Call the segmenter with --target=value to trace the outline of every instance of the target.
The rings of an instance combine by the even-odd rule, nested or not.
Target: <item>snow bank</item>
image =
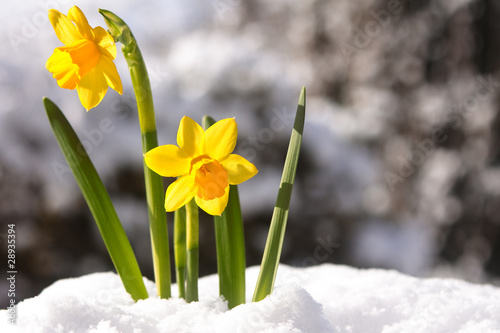
[[[453,279],[417,279],[393,271],[381,270],[360,270],[343,266],[326,264],[304,269],[280,266],[274,294],[259,303],[248,303],[228,311],[227,305],[218,295],[218,282],[216,274],[200,279],[200,302],[187,304],[180,299],[161,300],[155,297],[135,303],[124,290],[117,275],[113,273],[96,273],[77,278],[60,280],[44,290],[39,296],[19,302],[17,309],[17,325],[13,326],[7,323],[7,310],[0,311],[0,332],[135,332],[260,332],[357,332],[361,333],[380,332],[427,332],[458,332],[463,333],[500,332],[500,289],[486,285],[476,285]],[[258,266],[247,269],[247,299],[251,298],[258,272]],[[155,288],[152,282],[146,281],[149,293],[155,296]]]

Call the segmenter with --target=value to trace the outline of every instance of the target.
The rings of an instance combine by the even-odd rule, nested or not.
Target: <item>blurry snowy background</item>
[[[75,91],[61,90],[43,66],[55,47],[61,46],[47,18],[46,10],[53,7],[65,13],[74,3],[83,10],[92,26],[105,25],[96,9],[107,8],[122,17],[133,29],[149,68],[155,101],[160,144],[174,143],[178,123],[184,114],[199,121],[204,113],[219,119],[235,116],[239,126],[239,144],[236,151],[256,164],[260,171],[258,176],[240,186],[246,229],[248,267],[260,263],[300,88],[307,86],[307,115],[302,152],[281,262],[296,266],[306,266],[329,262],[355,266],[389,268],[417,276],[452,276],[475,282],[494,282],[500,273],[500,117],[498,112],[500,91],[500,0],[413,1],[307,0],[301,1],[190,0],[186,1],[90,1],[45,0],[31,1],[1,0],[0,9],[0,209],[2,262],[6,261],[6,224],[15,222],[17,237],[17,300],[34,296],[57,279],[113,269],[93,220],[56,143],[42,107],[41,96],[48,96],[61,107],[84,142],[112,197],[145,275],[153,279],[143,182],[141,144],[134,100],[126,65],[120,52],[116,62],[124,84],[123,97],[110,89],[101,105],[86,114]],[[216,272],[212,222],[205,217],[201,224],[200,275]],[[0,295],[1,307],[6,307],[6,293]]]

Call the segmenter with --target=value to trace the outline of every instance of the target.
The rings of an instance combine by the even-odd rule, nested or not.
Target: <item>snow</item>
[[[21,301],[17,307],[18,320],[15,326],[7,323],[7,310],[0,311],[0,331],[5,332],[171,332],[336,332],[368,333],[373,332],[427,332],[458,332],[463,333],[500,332],[500,289],[489,285],[477,285],[454,279],[419,279],[393,271],[377,269],[364,270],[330,264],[304,268],[296,268],[284,265],[279,268],[274,294],[260,302],[241,305],[229,311],[226,302],[218,296],[218,280],[216,274],[199,279],[200,302],[188,303],[176,297],[164,301],[154,296],[135,303],[124,290],[117,275],[111,272],[90,274],[77,278],[59,280],[44,290],[39,296]],[[255,266],[247,269],[247,300],[251,299],[259,268]],[[151,281],[145,280],[150,295],[155,295],[155,286]]]

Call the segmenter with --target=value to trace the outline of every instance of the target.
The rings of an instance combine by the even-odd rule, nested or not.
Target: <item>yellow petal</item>
[[[75,23],[78,31],[82,37],[88,40],[93,40],[94,38],[92,33],[92,29],[83,13],[77,6],[74,6],[69,10],[67,18]]]
[[[237,126],[234,118],[227,118],[229,119],[224,119],[217,122],[205,131],[205,135],[203,141],[203,152],[211,157],[212,159],[223,160],[231,154],[236,144],[237,136]]]
[[[74,64],[70,55],[68,52],[61,51],[60,48],[56,48],[53,53],[51,57],[47,60],[46,65],[47,70],[52,73],[58,84],[61,88],[70,89],[75,89],[80,81],[78,74],[79,67],[75,64]]]
[[[101,49],[101,53],[108,55],[113,61],[116,57],[117,52],[113,37],[103,28],[98,26],[98,27],[93,28],[94,39],[95,43],[97,43]]]
[[[124,93],[121,80],[115,65],[111,59],[104,55],[100,57],[99,62],[97,66],[99,70],[103,73],[107,83],[109,86],[120,94]]]
[[[223,196],[210,200],[204,200],[201,198],[197,196],[195,196],[195,200],[198,206],[206,212],[211,215],[215,215],[220,216],[226,207],[228,202],[229,186],[225,187],[225,192]]]
[[[192,178],[188,175],[184,175],[186,176],[181,177],[171,184],[167,189],[165,197],[165,208],[167,212],[171,212],[176,210],[183,206],[187,203],[193,198],[193,194],[191,190],[192,182]]]
[[[148,167],[155,172],[164,177],[177,177],[189,173],[190,163],[190,159],[181,156],[181,152],[180,148],[174,145],[161,145],[147,152],[144,156],[145,162]]]
[[[177,141],[178,145],[182,150],[187,157],[195,157],[201,154],[201,144],[203,137],[204,132],[201,126],[192,119],[186,116],[184,116],[181,120],[177,134]]]
[[[105,95],[108,87],[106,80],[102,72],[95,68],[83,77],[78,85],[77,90],[80,100],[83,105],[87,111],[94,107],[98,105]]]
[[[239,184],[247,180],[256,175],[258,171],[254,164],[253,164],[241,156],[236,154],[232,154],[227,158],[220,162],[229,175],[229,184],[234,185]]]
[[[74,44],[75,43],[83,38],[73,23],[64,15],[55,9],[51,9],[49,12],[49,19],[54,29],[56,34],[60,41],[66,45]]]

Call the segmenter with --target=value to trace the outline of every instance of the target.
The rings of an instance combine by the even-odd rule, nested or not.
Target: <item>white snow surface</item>
[[[358,333],[383,332],[424,332],[428,333],[458,332],[463,333],[500,332],[500,289],[489,285],[477,285],[454,279],[419,279],[393,271],[374,269],[364,270],[330,264],[306,268],[296,268],[283,265],[279,268],[274,294],[260,302],[243,304],[228,311],[226,302],[218,296],[218,277],[214,275],[201,278],[199,282],[200,302],[188,303],[176,297],[168,300],[157,299],[154,284],[148,280],[144,280],[151,298],[134,303],[130,296],[125,292],[118,276],[114,273],[96,273],[80,277],[60,280],[47,288],[38,296],[20,302],[17,307],[17,323],[13,325],[7,323],[7,310],[0,310],[0,332],[92,332],[96,333],[139,332],[308,332],[312,333],[329,332],[354,332]],[[247,269],[247,300],[251,299],[259,268],[255,266]]]

